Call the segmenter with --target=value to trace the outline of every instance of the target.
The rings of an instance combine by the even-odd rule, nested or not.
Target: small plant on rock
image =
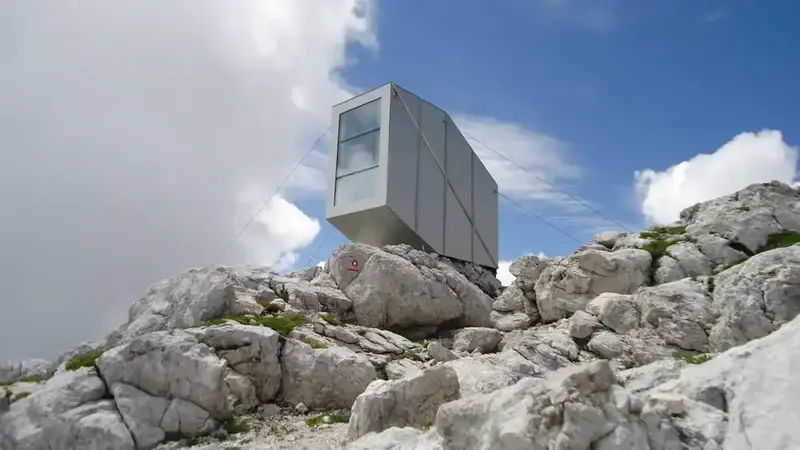
[[[335,413],[329,414],[324,414],[312,417],[306,420],[307,425],[311,428],[315,428],[321,425],[337,423],[348,423],[350,418],[349,414]]]
[[[792,231],[781,231],[783,232],[774,233],[769,235],[766,243],[762,249],[760,249],[759,253],[769,250],[788,247],[800,243],[800,233]]]
[[[683,354],[678,356],[682,360],[689,364],[702,364],[712,359],[712,356],[707,354]]]
[[[64,368],[68,371],[72,371],[77,370],[83,367],[94,367],[97,359],[103,354],[104,350],[102,349],[97,349],[73,356],[67,363]]]
[[[251,427],[244,419],[238,417],[234,417],[225,421],[222,425],[225,430],[230,434],[235,434],[244,433],[250,431]]]
[[[327,313],[321,315],[321,318],[326,322],[331,325],[338,326],[343,326],[342,322],[339,317],[333,314]]]
[[[309,345],[314,349],[322,349],[329,348],[327,344],[321,341],[311,338],[307,336],[300,336],[299,340]]]

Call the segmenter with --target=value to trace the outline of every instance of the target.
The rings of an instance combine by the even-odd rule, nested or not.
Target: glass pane
[[[372,197],[374,195],[377,172],[378,168],[376,167],[371,169],[341,177],[336,180],[334,197],[334,205],[338,205],[344,203],[351,203],[360,200]]]
[[[380,129],[374,131],[339,144],[336,175],[337,177],[347,175],[357,171],[369,168],[378,164],[378,147],[379,145]]]
[[[380,127],[380,118],[381,114],[380,107],[380,98],[341,114],[339,120],[339,134],[338,138],[339,142],[346,140],[354,136],[370,131],[374,130]]]

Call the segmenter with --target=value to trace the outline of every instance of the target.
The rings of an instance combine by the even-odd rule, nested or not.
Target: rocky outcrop
[[[89,449],[110,449],[133,450],[135,446],[131,433],[118,412],[114,401],[106,399],[106,387],[94,369],[85,368],[70,372],[62,372],[49,379],[43,388],[13,403],[11,409],[0,417],[0,448],[7,450],[49,449],[53,448],[70,450]]]
[[[291,417],[332,448],[340,448],[349,434],[351,449],[431,449],[548,448],[657,450],[679,448],[705,450],[747,448],[788,449],[800,446],[791,418],[795,392],[790,369],[796,365],[800,321],[800,231],[797,190],[775,183],[748,187],[738,193],[686,209],[679,223],[640,232],[606,232],[562,259],[524,256],[510,265],[515,282],[504,289],[486,269],[401,246],[378,248],[359,244],[339,246],[324,267],[309,268],[284,276],[260,267],[214,267],[193,269],[153,284],[130,308],[128,321],[103,342],[81,344],[51,362],[39,360],[0,364],[0,449],[178,449],[196,442],[210,447],[245,432],[239,421],[260,422],[266,431],[253,431],[235,445],[272,448],[290,428],[271,428]],[[289,436],[277,448],[303,448]]]

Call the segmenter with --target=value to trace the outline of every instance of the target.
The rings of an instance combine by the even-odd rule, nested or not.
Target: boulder
[[[327,345],[321,348],[314,348],[301,340],[289,339],[284,343],[281,355],[282,373],[282,399],[293,405],[303,403],[307,408],[321,410],[350,408],[355,400],[377,376],[375,368],[367,357],[345,347],[334,345]]]
[[[494,352],[502,338],[502,334],[497,330],[492,328],[469,327],[458,330],[455,334],[453,340],[453,350],[457,352],[471,352],[476,349],[480,348],[485,353]]]
[[[605,292],[630,294],[648,283],[650,275],[651,256],[647,251],[635,249],[623,249],[613,252],[594,250],[588,250],[557,261],[550,264],[543,270],[535,286],[536,303],[543,322],[552,322],[569,316],[579,310],[583,310],[592,299]]]
[[[82,368],[75,371],[67,371],[58,373],[48,380],[41,389],[12,404],[8,412],[0,416],[0,447],[4,450],[33,450],[37,449],[90,450],[112,449],[131,450],[135,448],[134,442],[113,401],[105,399],[106,391],[105,385],[93,368]]]
[[[371,432],[379,432],[388,428],[411,426],[419,428],[432,424],[437,411],[441,405],[459,398],[459,381],[454,370],[445,366],[435,366],[410,377],[392,381],[376,380],[369,385],[365,392],[359,395],[352,407],[348,435],[354,439]]]

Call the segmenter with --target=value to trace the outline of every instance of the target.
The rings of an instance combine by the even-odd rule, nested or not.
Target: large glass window
[[[334,204],[349,203],[372,197],[375,190],[375,184],[378,167],[373,168],[351,174],[337,178],[335,187],[334,200]]]
[[[379,147],[381,118],[380,99],[379,99],[340,114],[336,172],[336,182],[334,196],[334,204],[339,204],[343,202],[352,202],[371,197],[374,193],[377,170],[379,159]]]
[[[341,142],[366,133],[372,131],[378,130],[380,127],[381,110],[380,112],[380,99],[377,99],[341,114],[339,120],[339,141]]]

